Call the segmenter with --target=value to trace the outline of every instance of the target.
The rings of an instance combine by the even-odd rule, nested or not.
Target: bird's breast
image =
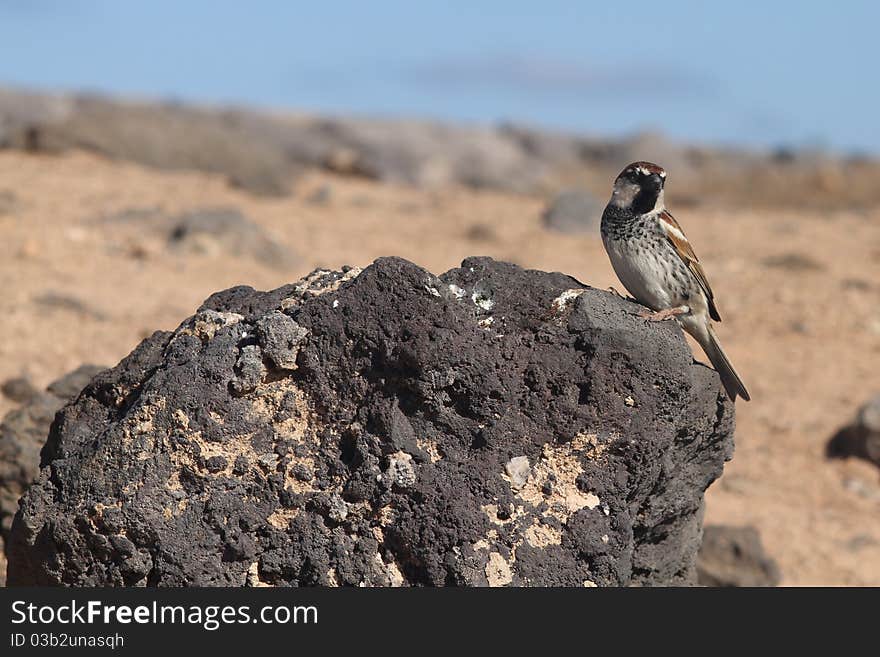
[[[671,267],[673,266],[664,252],[663,245],[647,234],[642,237],[624,239],[604,238],[605,246],[614,270],[623,285],[638,302],[655,310],[672,307],[679,301],[672,284]]]

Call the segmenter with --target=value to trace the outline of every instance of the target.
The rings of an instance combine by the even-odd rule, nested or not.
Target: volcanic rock
[[[440,277],[400,258],[382,258],[363,270],[317,271],[300,281],[266,293],[243,286],[217,293],[175,331],[157,331],[114,368],[98,375],[72,404],[61,410],[42,453],[42,471],[22,500],[8,548],[10,585],[210,586],[299,585],[560,585],[569,586],[676,585],[695,583],[704,493],[733,453],[733,410],[714,371],[695,362],[680,330],[673,323],[647,324],[636,316],[639,307],[609,293],[583,286],[564,274],[526,270],[487,258],[470,258]]]

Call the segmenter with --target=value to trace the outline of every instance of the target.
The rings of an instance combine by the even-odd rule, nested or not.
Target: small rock
[[[762,260],[762,264],[767,267],[776,268],[792,271],[820,271],[825,269],[824,265],[808,255],[794,252],[767,257]]]
[[[471,226],[466,232],[465,236],[469,241],[484,242],[494,242],[498,240],[497,234],[494,228],[490,225],[483,223],[479,223]]]
[[[333,493],[329,498],[327,508],[328,517],[335,522],[342,522],[348,517],[348,505],[338,493]]]
[[[18,500],[24,491],[39,472],[40,451],[46,441],[50,427],[57,411],[80,392],[102,368],[90,365],[84,365],[52,383],[45,392],[35,390],[26,379],[13,379],[5,382],[2,387],[3,394],[23,405],[7,413],[0,424],[0,540],[7,538],[13,517],[18,507]]]
[[[807,323],[801,320],[793,320],[789,322],[789,329],[794,333],[803,335],[807,335],[811,332]]]
[[[594,233],[598,235],[598,228],[604,206],[590,193],[584,190],[568,190],[557,195],[542,215],[542,220],[544,227],[550,230],[567,234],[577,234]]]
[[[307,482],[314,480],[314,472],[312,468],[305,464],[299,463],[292,468],[292,474],[298,481]]]
[[[865,548],[875,546],[879,543],[876,538],[869,534],[862,533],[852,536],[846,543],[847,549],[854,552],[859,551]]]
[[[295,369],[299,346],[308,335],[308,331],[288,316],[276,310],[257,321],[257,332],[264,354],[278,367],[284,369]]]
[[[233,465],[233,474],[237,476],[241,476],[248,472],[249,467],[249,463],[248,458],[240,454],[236,459]]]
[[[19,377],[6,380],[0,387],[0,391],[6,397],[12,401],[20,403],[26,402],[33,397],[39,392],[27,378],[23,377]]]
[[[305,201],[310,204],[324,206],[329,204],[333,196],[333,191],[331,187],[325,184],[316,189],[305,198]]]
[[[880,395],[876,395],[860,408],[851,424],[841,429],[830,439],[826,449],[826,454],[831,458],[842,458],[853,456],[870,461],[880,466]]]
[[[168,237],[168,242],[172,248],[193,253],[212,255],[225,254],[236,256],[245,256],[270,267],[285,268],[293,266],[299,262],[298,256],[290,249],[280,244],[267,234],[263,228],[251,221],[235,208],[219,207],[198,209],[171,220],[171,227]]]
[[[262,355],[259,347],[255,345],[249,345],[242,348],[240,355],[236,363],[235,369],[237,377],[231,384],[233,389],[236,393],[243,394],[255,390],[262,380],[265,374],[265,367],[262,362]]]
[[[871,290],[872,286],[871,282],[858,278],[846,278],[841,281],[841,287],[846,290],[853,290],[859,292],[866,292]]]
[[[223,456],[217,455],[207,458],[205,461],[205,468],[212,473],[217,473],[223,471],[227,466],[227,460]]]
[[[417,478],[412,455],[399,451],[389,457],[389,464],[385,474],[386,480],[401,488],[408,488],[415,484]]]
[[[124,208],[120,210],[104,214],[94,220],[96,223],[116,225],[131,225],[136,226],[141,229],[149,225],[154,225],[160,223],[165,217],[161,206],[155,205],[149,206],[133,206]]]
[[[82,316],[82,317],[99,321],[103,321],[107,319],[106,315],[100,311],[91,308],[88,304],[73,296],[52,291],[48,291],[34,297],[33,301],[37,304],[46,308],[63,311]]]
[[[49,384],[46,391],[62,399],[75,399],[85,386],[99,373],[106,369],[94,365],[84,364]]]
[[[526,483],[530,474],[530,465],[527,457],[523,456],[519,456],[511,459],[506,464],[505,469],[511,480],[512,486],[517,489],[523,487]]]
[[[698,583],[703,586],[720,587],[767,587],[778,586],[780,579],[780,573],[775,561],[766,555],[757,530],[752,527],[708,526],[704,528],[703,541],[699,551],[697,563]]]
[[[857,422],[865,431],[873,433],[880,433],[880,395],[877,395],[868,402],[860,409]]]

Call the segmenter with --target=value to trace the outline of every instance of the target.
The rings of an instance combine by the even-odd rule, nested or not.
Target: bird
[[[718,373],[728,397],[735,402],[738,396],[749,402],[750,395],[720,344],[711,321],[722,321],[714,295],[704,270],[682,228],[665,207],[664,190],[667,174],[660,165],[639,160],[625,167],[615,180],[611,197],[603,213],[600,229],[603,243],[617,277],[637,302],[650,309],[638,314],[649,321],[661,321],[673,318],[697,341]]]

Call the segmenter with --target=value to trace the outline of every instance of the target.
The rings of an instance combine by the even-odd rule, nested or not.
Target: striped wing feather
[[[696,279],[704,292],[707,300],[710,316],[713,320],[721,321],[720,315],[715,304],[714,295],[704,271],[696,255],[679,224],[669,212],[664,210],[660,215],[660,223],[668,239]]]

